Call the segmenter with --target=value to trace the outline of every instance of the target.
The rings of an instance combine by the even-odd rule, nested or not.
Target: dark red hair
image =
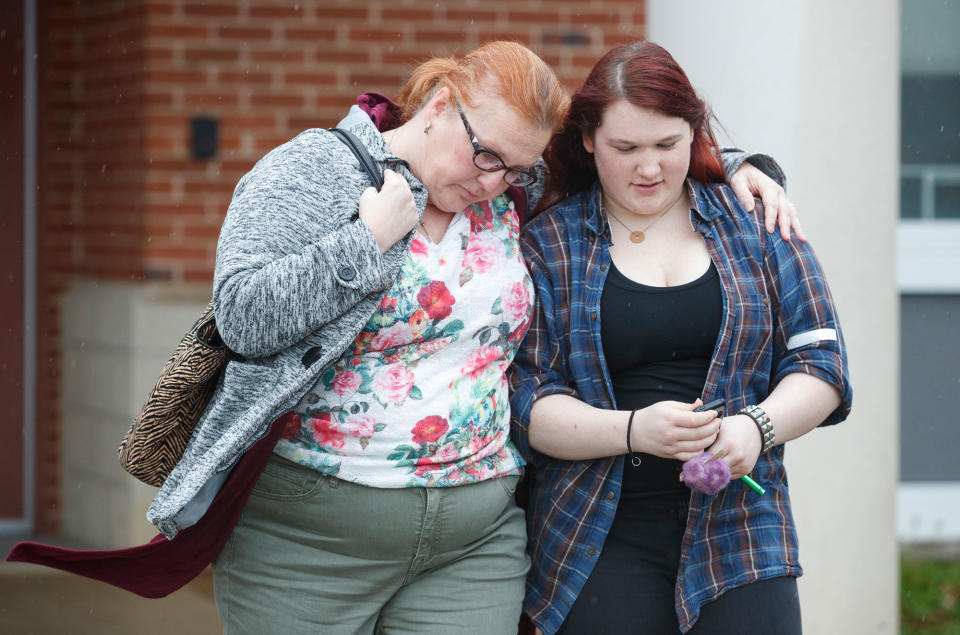
[[[597,172],[593,156],[584,149],[582,140],[584,135],[592,137],[601,123],[604,112],[611,104],[622,99],[638,107],[649,108],[669,116],[680,117],[690,124],[694,132],[688,176],[698,181],[708,183],[724,180],[724,173],[718,145],[711,128],[713,116],[708,106],[697,94],[683,70],[663,47],[647,40],[613,48],[596,63],[582,86],[573,97],[562,131],[554,136],[544,154],[549,170],[550,177],[537,212],[567,196],[588,188],[597,180]]]

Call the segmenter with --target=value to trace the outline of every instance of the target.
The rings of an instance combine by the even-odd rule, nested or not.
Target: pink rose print
[[[452,306],[455,302],[454,298],[447,288],[443,281],[432,281],[421,289],[417,296],[417,300],[431,318],[437,321],[441,320],[449,316],[452,311]]]
[[[484,273],[488,271],[497,263],[500,253],[500,246],[491,241],[471,237],[465,252],[464,259],[464,266],[478,273]]]
[[[292,415],[289,420],[288,420],[282,433],[283,438],[290,440],[299,434],[302,426],[302,419],[300,415]]]
[[[329,414],[323,414],[316,418],[311,418],[309,421],[313,429],[313,436],[318,445],[331,448],[343,448],[345,443],[345,435],[339,430],[339,425],[331,420]]]
[[[448,463],[454,462],[459,459],[460,454],[458,449],[455,444],[449,443],[442,446],[430,457],[430,461],[435,464]]]
[[[461,373],[468,376],[472,379],[476,380],[480,378],[486,366],[497,359],[502,355],[501,348],[494,346],[483,346],[472,353],[468,359],[466,365],[461,369]]]
[[[512,323],[522,323],[527,317],[530,305],[530,299],[528,291],[521,282],[515,282],[507,289],[505,294],[501,297],[501,301],[504,314],[508,321]]]
[[[371,385],[373,392],[381,402],[398,404],[403,402],[407,397],[414,384],[414,375],[399,363],[384,366],[375,376]]]
[[[418,235],[416,235],[411,244],[410,251],[412,255],[419,257],[426,257],[428,253],[428,249],[424,240]]]
[[[374,435],[375,429],[375,419],[369,415],[352,415],[347,417],[345,423],[351,436],[363,439],[369,439]]]
[[[484,448],[488,442],[488,437],[472,436],[468,443],[468,448],[473,455],[477,454],[480,450]]]
[[[471,460],[478,461],[488,457],[500,451],[501,447],[500,442],[502,435],[499,433],[493,436],[475,437],[470,441],[468,447],[473,455]]]
[[[341,396],[353,394],[358,389],[362,382],[362,376],[354,370],[346,370],[336,375],[332,384],[332,388],[335,393]]]
[[[374,336],[370,344],[371,350],[377,351],[381,351],[403,345],[412,342],[413,336],[410,326],[405,322],[401,321],[395,323],[391,326],[380,329]]]
[[[422,357],[435,353],[450,344],[453,339],[449,337],[442,338],[424,341],[419,345],[419,351]]]
[[[449,425],[446,419],[437,415],[433,415],[423,418],[415,424],[412,430],[412,441],[420,445],[425,445],[436,441],[448,430]]]

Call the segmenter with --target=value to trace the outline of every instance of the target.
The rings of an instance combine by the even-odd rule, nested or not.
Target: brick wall
[[[69,414],[60,412],[58,391],[60,368],[59,327],[61,297],[71,281],[81,277],[107,281],[156,280],[173,283],[210,283],[217,232],[235,183],[263,153],[308,127],[333,126],[365,89],[395,95],[415,63],[430,56],[463,51],[493,38],[524,42],[552,64],[568,87],[575,88],[598,57],[609,47],[643,36],[644,2],[611,0],[552,1],[469,0],[319,1],[284,2],[260,0],[40,0],[40,325],[38,528],[57,529],[59,494],[59,429]],[[194,160],[190,151],[190,120],[197,116],[215,117],[219,123],[219,153],[212,160]]]

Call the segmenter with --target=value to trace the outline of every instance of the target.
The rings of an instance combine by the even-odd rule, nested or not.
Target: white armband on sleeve
[[[788,340],[786,346],[788,350],[793,350],[820,341],[837,341],[837,329],[827,328],[822,329],[817,329],[793,335]]]

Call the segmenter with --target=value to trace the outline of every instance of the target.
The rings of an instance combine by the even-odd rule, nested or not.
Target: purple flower
[[[710,495],[714,495],[725,487],[729,483],[731,475],[729,465],[721,458],[710,460],[714,455],[704,452],[683,463],[682,469],[683,481],[691,490]]]

